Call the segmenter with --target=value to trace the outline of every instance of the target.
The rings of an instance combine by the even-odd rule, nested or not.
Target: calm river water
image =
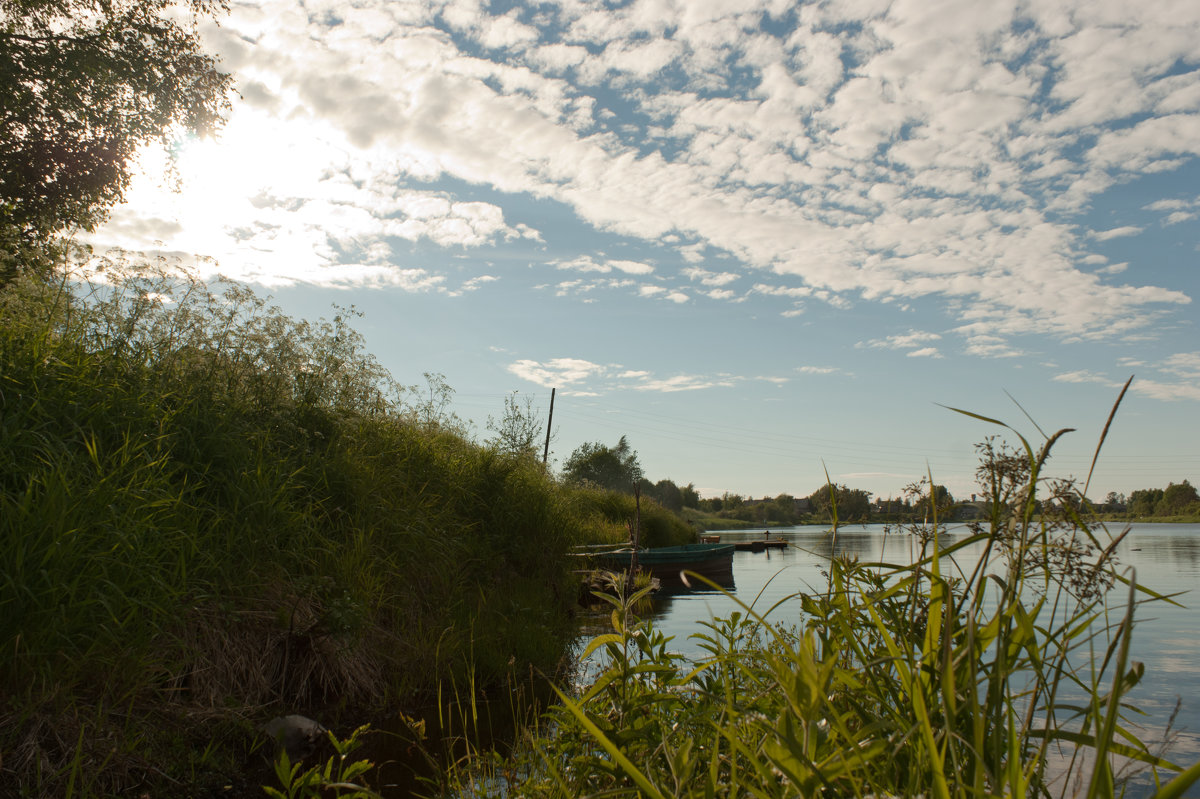
[[[1143,740],[1159,740],[1178,699],[1182,703],[1175,724],[1178,734],[1168,748],[1166,757],[1186,767],[1200,759],[1200,598],[1195,589],[1200,588],[1200,524],[1136,524],[1116,550],[1123,568],[1135,568],[1137,581],[1163,594],[1187,592],[1177,599],[1182,608],[1159,602],[1143,606],[1136,619],[1131,658],[1145,663],[1145,677],[1129,699],[1145,713]],[[765,610],[777,601],[799,591],[820,591],[824,585],[822,573],[832,552],[827,531],[816,527],[772,528],[770,538],[783,538],[791,544],[787,549],[759,553],[737,552],[734,556],[734,596],[746,603],[756,602],[756,609]],[[666,595],[657,599],[654,615],[657,628],[674,637],[673,648],[689,657],[703,654],[690,635],[700,630],[698,622],[739,610],[735,602],[719,593],[694,592]],[[836,553],[857,556],[860,560],[900,562],[908,558],[908,538],[895,534],[885,535],[883,524],[839,528]],[[778,623],[790,624],[798,619],[798,602],[780,607],[769,617]],[[763,530],[721,532],[721,543],[762,538]],[[1185,796],[1200,797],[1200,786],[1195,786]],[[965,528],[951,526],[950,534],[965,534]],[[1113,533],[1119,533],[1124,526],[1112,526]],[[960,563],[971,556],[964,551]]]

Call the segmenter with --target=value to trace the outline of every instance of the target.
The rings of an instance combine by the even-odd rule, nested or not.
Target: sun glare
[[[310,261],[320,245],[319,208],[327,205],[332,189],[329,176],[346,167],[346,152],[329,130],[293,119],[284,121],[260,111],[240,108],[216,137],[190,137],[180,140],[169,153],[160,148],[148,148],[140,155],[137,174],[127,193],[125,203],[114,211],[104,239],[131,250],[161,249],[176,252],[216,257],[224,272],[239,273],[238,265],[252,251],[260,269],[270,270],[269,262]]]
[[[293,122],[285,126],[275,119],[244,114],[230,122],[218,137],[188,140],[179,150],[176,161],[180,179],[179,198],[181,211],[187,215],[188,223],[211,231],[244,223],[253,204],[263,198],[302,200],[311,199],[320,172],[329,160],[328,148],[315,133]]]

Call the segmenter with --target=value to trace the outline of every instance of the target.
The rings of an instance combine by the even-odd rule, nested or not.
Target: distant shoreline
[[[756,530],[770,530],[797,527],[828,527],[830,523],[826,521],[812,521],[792,523],[768,522],[747,522],[742,520],[708,517],[691,521],[703,532],[742,532]],[[1119,523],[1126,524],[1200,524],[1200,515],[1191,515],[1164,517],[1129,517],[1125,515],[1101,515],[1093,520],[1107,524]],[[901,524],[905,522],[894,519],[870,519],[841,522],[838,527],[848,527],[869,524]],[[950,520],[950,523],[965,523],[965,521]]]

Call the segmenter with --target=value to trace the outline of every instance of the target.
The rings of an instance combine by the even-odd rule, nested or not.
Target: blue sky
[[[201,33],[236,78],[240,95],[218,139],[182,141],[173,153],[180,191],[162,179],[166,154],[146,151],[140,176],[93,243],[169,253],[257,286],[293,316],[329,316],[332,303],[357,306],[369,348],[402,384],[420,384],[424,372],[442,373],[456,392],[454,409],[485,438],[509,391],[530,396],[544,412],[556,386],[554,456],[559,464],[581,443],[629,438],[650,478],[694,483],[703,495],[810,493],[829,477],[886,497],[929,472],[959,497],[972,492],[973,445],[998,429],[944,409],[953,406],[1004,419],[1028,435],[1075,427],[1051,462],[1055,475],[1084,477],[1102,425],[1124,379],[1136,375],[1088,492],[1094,497],[1200,478],[1200,347],[1195,300],[1200,291],[1200,7],[1193,0],[981,2],[915,0],[808,3],[695,0],[517,3],[470,0],[319,2],[231,2],[231,14]]]

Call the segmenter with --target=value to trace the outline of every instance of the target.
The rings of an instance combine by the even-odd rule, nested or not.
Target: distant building
[[[911,509],[900,499],[879,497],[874,500],[872,504],[872,513],[887,515],[902,513]]]

